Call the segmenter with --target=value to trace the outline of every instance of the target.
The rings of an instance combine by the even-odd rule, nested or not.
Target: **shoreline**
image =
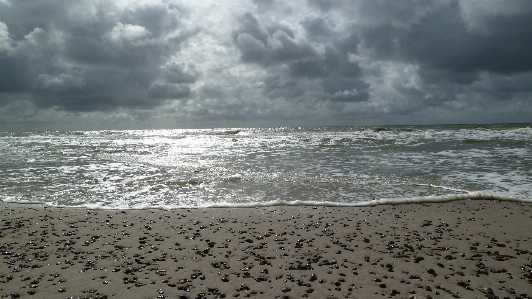
[[[420,203],[363,207],[281,206],[242,208],[223,208],[124,210],[50,207],[38,204],[0,203],[1,210],[0,247],[2,255],[0,270],[0,298],[233,298],[237,297],[280,298],[526,298],[532,297],[532,222],[531,205],[527,203],[486,200],[463,200],[441,203]]]
[[[166,206],[144,207],[114,207],[85,205],[73,206],[61,206],[49,205],[45,202],[37,201],[0,201],[0,203],[6,204],[25,205],[40,205],[52,208],[79,209],[110,211],[117,210],[124,211],[141,210],[162,210],[167,211],[176,210],[199,209],[221,209],[225,208],[232,209],[260,208],[277,207],[308,207],[312,208],[316,207],[349,208],[404,205],[413,205],[437,203],[443,203],[457,201],[471,200],[490,201],[499,201],[523,203],[528,203],[532,204],[532,199],[523,198],[479,191],[456,194],[452,193],[440,195],[435,195],[398,198],[376,198],[372,200],[348,203],[344,202],[321,202],[296,200],[288,201],[276,199],[276,200],[257,203],[221,203],[202,206]]]

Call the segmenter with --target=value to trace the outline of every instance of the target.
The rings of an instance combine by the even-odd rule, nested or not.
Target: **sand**
[[[230,208],[157,210],[96,210],[48,207],[39,205],[0,203],[1,218],[0,249],[2,261],[0,265],[0,298],[332,298],[529,298],[532,294],[532,217],[530,204],[509,202],[466,200],[444,203],[395,205],[357,208],[305,207]]]

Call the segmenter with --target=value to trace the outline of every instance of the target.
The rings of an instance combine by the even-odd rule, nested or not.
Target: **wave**
[[[55,205],[47,202],[31,201],[3,201],[4,203],[19,204],[29,204],[34,205],[38,204],[57,207],[68,208],[82,208],[108,210],[128,210],[161,209],[165,210],[178,209],[218,208],[256,208],[286,206],[300,206],[323,207],[370,207],[384,205],[401,205],[410,204],[441,203],[465,200],[490,200],[527,203],[532,203],[532,199],[526,199],[497,194],[481,192],[473,192],[465,194],[456,194],[436,195],[415,197],[403,198],[388,198],[374,199],[369,201],[351,202],[304,201],[300,200],[288,201],[279,199],[270,201],[258,202],[238,203],[224,202],[200,205],[174,205],[140,206],[129,207],[123,206],[103,206],[102,203],[71,206]]]
[[[247,208],[275,206],[315,206],[338,207],[368,207],[382,205],[416,204],[425,203],[440,203],[463,200],[493,200],[515,202],[521,202],[532,203],[532,199],[525,199],[501,195],[479,192],[471,192],[473,193],[461,194],[454,194],[426,196],[405,198],[389,198],[375,199],[370,201],[354,202],[349,203],[341,202],[304,201],[298,200],[293,201],[277,200],[259,203],[221,203],[204,206],[208,208]]]

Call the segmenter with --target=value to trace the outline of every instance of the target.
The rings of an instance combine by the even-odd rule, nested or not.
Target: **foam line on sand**
[[[155,210],[93,210],[0,203],[1,226],[0,231],[0,298],[308,298],[529,298],[532,294],[532,221],[529,203],[479,200],[464,200],[450,202],[376,206],[372,207],[278,206],[250,208],[222,208]]]

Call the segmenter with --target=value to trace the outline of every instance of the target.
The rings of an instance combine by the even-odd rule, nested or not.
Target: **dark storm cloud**
[[[374,0],[216,1],[212,0],[185,2],[177,0],[64,1],[54,0],[32,1],[0,0],[0,124],[24,123],[29,127],[57,122],[77,123],[79,119],[125,128],[132,124],[137,128],[147,123],[166,127],[179,126],[181,121],[188,126],[240,126],[239,121],[249,120],[248,125],[281,125],[282,120],[291,125],[339,124],[343,125],[401,123],[529,121],[532,117],[532,2],[520,0],[406,0],[400,1]]]
[[[186,97],[190,95],[190,86],[183,84],[156,84],[151,87],[148,92],[149,96],[155,99],[177,99]]]
[[[308,34],[308,38],[311,40],[320,41],[327,41],[333,36],[339,34],[333,30],[327,20],[321,17],[308,17],[301,21],[302,25]]]
[[[182,64],[180,65],[172,64],[167,66],[163,69],[162,76],[166,82],[171,83],[179,84],[180,83],[194,83],[198,78],[200,74],[196,69],[194,65],[191,64],[187,65]]]
[[[296,40],[292,30],[286,26],[276,23],[266,28],[261,27],[258,21],[253,14],[248,12],[241,17],[240,22],[240,27],[233,32],[233,38],[241,52],[241,57],[244,62],[252,62],[267,66],[274,64],[288,63],[292,61],[310,59],[316,56],[314,49],[306,42]]]
[[[386,111],[392,115],[409,115],[431,113],[425,111],[440,111],[439,113],[449,115],[445,122],[452,121],[456,115],[468,110],[494,110],[493,115],[505,114],[501,105],[494,102],[500,100],[517,102],[526,106],[505,121],[529,121],[532,116],[526,102],[530,103],[531,91],[517,81],[522,80],[532,80],[532,30],[532,2],[514,1],[507,2],[508,7],[518,2],[520,7],[509,11],[505,7],[504,1],[483,10],[474,5],[467,11],[467,5],[473,5],[468,1],[434,1],[430,6],[417,6],[417,14],[410,12],[408,8],[399,8],[400,2],[386,8],[378,7],[379,1],[361,2],[370,21],[353,24],[350,30],[359,33],[360,48],[366,59],[372,64],[380,63],[383,74],[389,73],[389,66],[394,64],[415,66],[416,71],[409,74],[413,80],[409,84],[404,84],[408,79],[398,77],[388,79],[395,95],[388,96]],[[482,118],[472,113],[458,122],[466,122]],[[494,122],[494,117],[485,117],[483,122]]]
[[[468,32],[463,24],[457,23],[455,10],[451,8],[451,11],[443,12],[416,26],[403,37],[399,39],[397,52],[407,60],[421,63],[423,70],[432,81],[440,79],[455,81],[459,83],[471,83],[477,79],[476,75],[480,72],[485,71],[497,73],[509,73],[527,71],[532,69],[532,58],[529,53],[532,46],[532,30],[511,30],[486,34],[478,32]],[[513,28],[532,28],[532,14],[525,20],[512,20]],[[503,23],[510,21],[505,18],[497,17],[493,22]],[[437,28],[445,28],[455,33],[450,35],[443,32]]]
[[[7,32],[9,45],[0,52],[0,67],[3,71],[0,75],[0,94],[24,94],[30,96],[39,108],[54,107],[58,109],[76,111],[106,111],[121,107],[132,107],[151,108],[162,104],[165,99],[183,98],[191,94],[190,87],[182,84],[194,83],[199,74],[194,68],[185,69],[177,65],[164,66],[170,57],[180,49],[181,43],[194,34],[195,30],[189,30],[180,26],[181,10],[170,4],[159,3],[119,6],[111,2],[82,1],[67,3],[60,1],[37,2],[15,1],[0,11],[0,18],[5,24],[3,30]]]
[[[274,4],[274,0],[252,0],[252,1],[257,7],[257,11],[260,13],[267,11],[273,8]]]
[[[497,73],[511,73],[528,71],[532,70],[532,58],[530,51],[532,44],[532,2],[528,2],[518,14],[495,13],[484,15],[482,19],[482,29],[471,28],[461,12],[460,2],[452,1],[432,12],[417,22],[408,26],[395,26],[391,23],[384,23],[373,25],[363,25],[354,29],[360,31],[363,46],[369,50],[374,59],[395,60],[417,63],[421,66],[420,74],[429,81],[436,83],[442,80],[446,80],[461,84],[469,84],[479,79],[479,75],[482,71]]]
[[[283,98],[298,101],[308,99],[328,100],[341,102],[364,101],[369,98],[368,88],[369,84],[363,80],[360,67],[357,62],[352,63],[348,61],[348,53],[357,53],[358,39],[354,34],[343,34],[334,30],[329,20],[321,17],[307,17],[299,23],[304,29],[300,36],[296,36],[295,31],[287,26],[275,23],[262,26],[253,14],[248,12],[240,18],[240,27],[233,32],[233,38],[240,51],[242,61],[248,63],[255,63],[269,70],[270,74],[266,80],[264,91],[269,98]],[[308,89],[309,83],[322,88],[316,89]],[[313,46],[309,41],[315,42]]]
[[[321,10],[326,12],[333,8],[341,6],[340,1],[336,1],[320,0],[308,0],[308,3],[312,6],[319,8]]]

